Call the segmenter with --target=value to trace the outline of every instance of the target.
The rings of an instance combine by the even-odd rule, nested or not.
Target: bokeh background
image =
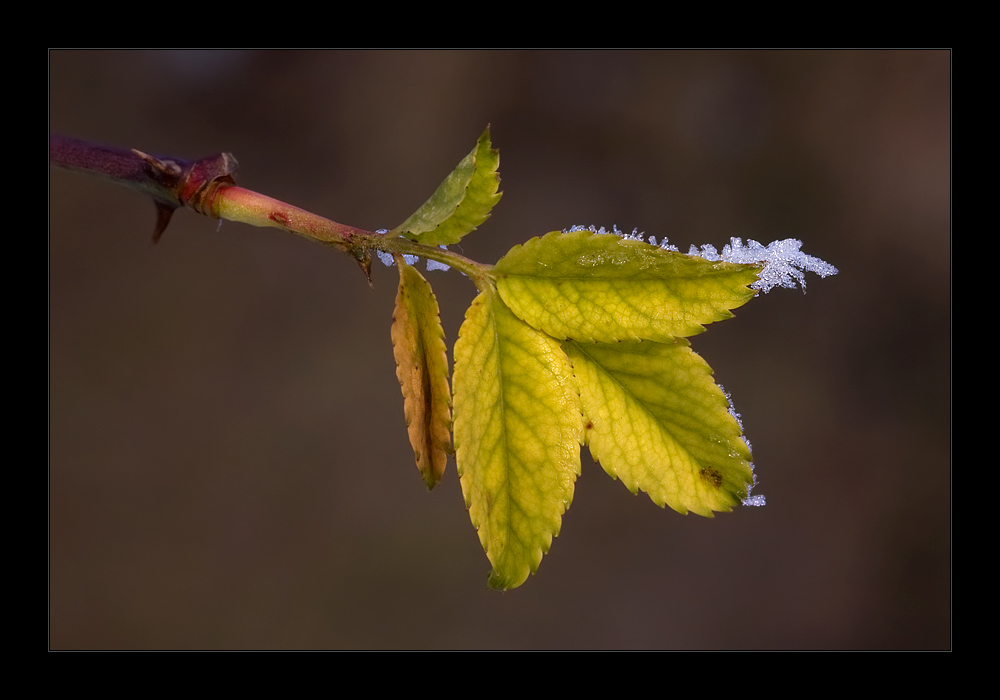
[[[528,238],[577,223],[636,228],[679,245],[793,237],[841,271],[835,278],[808,278],[808,293],[776,289],[692,340],[742,412],[767,506],[704,518],[664,511],[610,479],[585,451],[574,502],[537,576],[503,594],[486,588],[489,566],[465,511],[453,461],[442,485],[428,494],[412,462],[388,333],[397,275],[376,263],[373,291],[348,257],[280,231],[214,221],[180,210],[158,246],[152,246],[153,206],[129,189],[50,169],[49,306],[50,647],[57,649],[550,649],[941,649],[950,648],[950,53],[942,51],[728,52],[373,52],[51,51],[50,129],[75,137],[189,159],[229,150],[240,160],[239,184],[345,223],[370,229],[394,226],[420,205],[489,124],[500,154],[503,198],[490,221],[462,242],[464,254],[489,263]],[[475,288],[457,273],[432,272],[448,342],[453,343]]]

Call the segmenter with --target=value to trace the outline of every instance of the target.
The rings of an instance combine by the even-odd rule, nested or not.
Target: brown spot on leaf
[[[700,476],[711,483],[717,488],[721,488],[723,481],[723,476],[719,471],[711,468],[705,468],[700,471]]]

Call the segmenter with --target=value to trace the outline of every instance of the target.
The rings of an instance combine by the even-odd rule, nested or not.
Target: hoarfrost
[[[811,272],[823,278],[837,274],[838,270],[832,265],[818,258],[801,252],[802,242],[796,239],[786,239],[770,243],[766,247],[754,240],[748,240],[745,246],[739,238],[732,238],[730,243],[725,246],[720,257],[722,261],[738,263],[764,263],[765,267],[758,276],[758,280],[749,286],[767,294],[773,287],[795,288],[800,285],[804,294],[806,289],[805,272]],[[703,251],[712,246],[702,246]],[[702,257],[713,259],[705,255],[698,253]]]
[[[394,259],[392,254],[387,252],[377,250],[376,253],[380,260],[385,266],[390,267],[395,264]],[[409,255],[403,255],[404,260],[407,264],[412,265],[417,262],[419,256]]]
[[[753,463],[751,461],[750,466],[753,477],[752,484],[748,487],[746,496],[742,501],[742,505],[760,507],[766,505],[766,498],[762,495],[751,495],[752,490],[757,486],[757,476],[755,472]],[[722,391],[728,403],[730,413],[736,421],[739,426],[741,433],[744,433],[744,427],[741,419],[741,415],[736,411],[730,395],[720,384],[719,387]],[[742,438],[746,445],[748,450],[752,450],[750,442],[744,434]]]
[[[426,263],[426,267],[427,271],[436,271],[434,270],[446,271],[450,269],[449,265],[436,261],[427,258]],[[448,248],[444,245],[440,245],[439,248],[446,250]]]
[[[380,260],[385,266],[390,267],[395,264],[393,254],[384,251],[376,250],[375,252]],[[426,262],[426,270],[431,271],[439,270],[444,271],[451,269],[449,265],[428,259]],[[403,254],[403,258],[408,265],[413,265],[419,260],[419,256]],[[388,229],[379,229],[375,233],[383,234],[387,233]],[[446,246],[442,245],[439,248],[446,249]]]
[[[563,233],[569,233],[581,231],[589,231],[596,234],[605,234],[616,235],[627,240],[635,240],[643,242],[647,242],[651,245],[658,246],[656,236],[650,236],[646,238],[644,232],[640,232],[635,227],[631,233],[627,233],[621,230],[615,225],[609,230],[602,226],[601,227],[577,225],[573,225],[567,229],[563,229]],[[660,242],[658,247],[676,252],[678,252],[677,247],[668,243],[668,239],[665,236]]]
[[[687,255],[701,257],[710,261],[717,261],[721,259],[715,247],[710,244],[703,244],[700,250],[692,244]]]

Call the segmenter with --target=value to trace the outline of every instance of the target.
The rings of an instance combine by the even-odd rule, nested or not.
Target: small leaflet
[[[451,448],[450,434],[451,412],[446,351],[437,302],[429,284],[415,268],[401,261],[399,286],[391,331],[397,373],[404,399],[404,411],[410,440],[417,466],[428,488],[432,488],[441,480]]]
[[[445,179],[430,198],[402,224],[392,231],[393,235],[401,235],[423,244],[432,245],[449,245],[459,242],[462,237],[474,230],[488,218],[492,209],[500,199],[501,195],[498,191],[500,179],[497,171],[499,164],[499,153],[491,147],[489,128],[487,127],[474,148]]]

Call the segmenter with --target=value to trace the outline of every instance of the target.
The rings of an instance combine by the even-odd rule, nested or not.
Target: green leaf
[[[619,478],[634,493],[641,488],[660,506],[668,505],[682,514],[691,511],[710,517],[713,511],[727,511],[740,502],[752,484],[751,457],[737,420],[731,415],[727,398],[712,378],[712,370],[702,358],[690,350],[686,339],[677,339],[669,343],[626,341],[608,344],[588,344],[566,341],[562,344],[573,366],[585,421],[585,441],[594,457],[610,475]]]
[[[761,266],[715,262],[682,254],[614,235],[582,231],[567,233],[553,232],[515,247],[494,266],[498,289],[505,303],[521,319],[556,338],[603,342],[643,339],[665,342],[703,332],[704,324],[732,317],[729,310],[742,305],[755,294],[746,286],[756,280]]]
[[[392,235],[402,235],[425,245],[447,245],[454,244],[485,221],[502,195],[498,191],[500,178],[498,174],[499,156],[497,151],[491,148],[488,126],[472,152],[466,156],[424,204],[402,224],[392,231]]]
[[[410,440],[418,467],[428,488],[433,488],[442,477],[451,445],[450,437],[451,417],[446,351],[437,302],[429,284],[417,270],[398,257],[400,280],[391,332],[398,377],[404,398],[404,411]]]
[[[488,585],[505,590],[521,585],[536,569],[560,528],[562,515],[572,501],[575,478],[579,475],[582,419],[569,363],[557,340],[537,331],[514,316],[491,287],[477,297],[468,310],[455,347],[454,394],[454,434],[457,463],[466,505],[493,568]]]

